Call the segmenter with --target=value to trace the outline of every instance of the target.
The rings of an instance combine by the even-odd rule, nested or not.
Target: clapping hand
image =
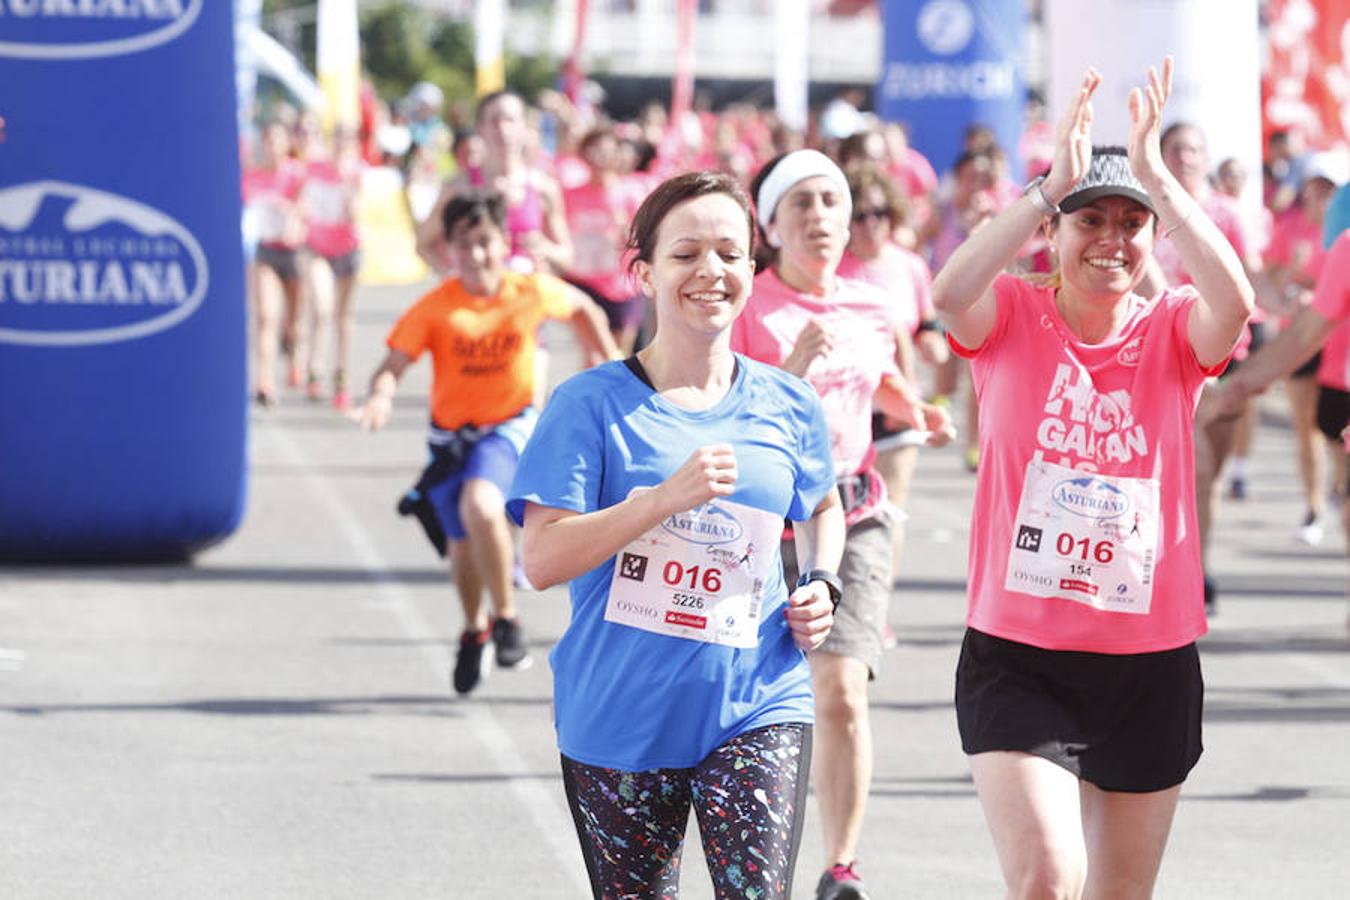
[[[1148,70],[1148,83],[1142,90],[1136,87],[1129,92],[1128,101],[1131,123],[1127,152],[1135,175],[1146,187],[1167,171],[1162,158],[1160,143],[1160,131],[1163,108],[1171,93],[1174,67],[1173,57],[1168,56],[1163,61],[1161,74],[1151,65]]]
[[[1093,114],[1091,98],[1103,78],[1094,68],[1087,68],[1079,89],[1059,123],[1056,139],[1056,148],[1051,167],[1042,186],[1043,191],[1049,201],[1057,205],[1087,173],[1090,165],[1092,152],[1091,129]]]

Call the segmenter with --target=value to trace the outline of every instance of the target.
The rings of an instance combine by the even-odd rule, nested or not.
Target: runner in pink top
[[[848,528],[839,576],[844,588],[831,634],[810,657],[816,704],[816,782],[828,866],[817,887],[817,896],[865,896],[855,861],[873,766],[866,685],[879,669],[886,609],[892,586],[891,549],[884,483],[872,467],[871,420],[873,404],[924,431],[932,431],[934,444],[946,443],[950,426],[944,411],[923,402],[895,365],[896,338],[904,329],[889,296],[871,285],[839,278],[836,273],[849,236],[852,202],[845,175],[830,159],[815,150],[800,150],[780,157],[760,171],[753,185],[759,219],[772,258],[755,279],[751,300],[731,330],[731,349],[806,379],[820,397],[830,429],[832,457]],[[791,584],[799,576],[793,541],[783,543],[785,572]]]
[[[1326,255],[1323,240],[1326,211],[1337,186],[1327,174],[1318,172],[1305,178],[1294,206],[1280,214],[1265,256],[1272,294],[1284,302],[1281,328],[1287,328],[1290,316],[1309,303]],[[1320,360],[1315,357],[1291,373],[1284,385],[1294,431],[1300,482],[1306,506],[1305,517],[1294,533],[1297,540],[1316,546],[1323,539],[1327,491],[1325,486],[1327,463],[1326,447],[1317,427],[1319,388],[1317,374]]]
[[[335,348],[331,372],[333,408],[345,411],[352,403],[347,374],[353,330],[352,305],[360,264],[360,237],[356,223],[356,205],[364,166],[356,132],[349,128],[338,128],[331,138],[332,152],[309,161],[307,178],[300,202],[306,218],[307,244],[310,252],[307,269],[312,314],[306,392],[310,400],[323,399],[321,379],[330,369],[327,356],[329,329],[334,330]]]
[[[1241,262],[1249,279],[1262,271],[1261,247],[1257,247],[1235,199],[1214,191],[1209,182],[1211,165],[1204,134],[1193,124],[1175,121],[1161,136],[1161,154],[1169,171],[1196,202],[1196,209],[1214,223]],[[1252,442],[1256,421],[1255,409],[1248,407],[1232,418],[1216,419],[1203,410],[1211,391],[1202,396],[1202,412],[1198,418],[1207,423],[1196,433],[1196,484],[1198,523],[1202,557],[1206,556],[1213,522],[1217,519],[1221,492],[1219,482],[1230,454],[1234,457],[1232,497],[1239,500],[1246,497],[1245,460]],[[1168,285],[1177,286],[1193,283],[1193,276],[1179,249],[1165,232],[1160,234],[1154,253]],[[1249,348],[1262,342],[1264,310],[1255,310],[1236,348],[1226,374],[1231,374],[1248,354]],[[1213,579],[1207,573],[1204,583],[1207,613],[1215,615],[1217,591]],[[1151,283],[1150,290],[1163,286]]]
[[[1240,370],[1225,381],[1215,406],[1215,414],[1230,413],[1246,404],[1249,397],[1262,391],[1279,378],[1291,373],[1321,349],[1321,361],[1317,375],[1320,386],[1317,410],[1317,427],[1330,439],[1350,448],[1345,442],[1345,430],[1350,421],[1350,255],[1350,234],[1343,231],[1327,252],[1311,303],[1301,308],[1284,331],[1269,344],[1250,357]],[[1342,504],[1342,520],[1346,533],[1350,536],[1350,504]]]
[[[243,173],[242,184],[244,215],[256,244],[248,274],[249,293],[255,306],[253,351],[254,355],[255,401],[265,408],[277,403],[275,370],[279,347],[287,356],[288,384],[298,386],[301,379],[302,333],[299,326],[303,294],[299,252],[304,240],[304,226],[298,203],[305,177],[305,168],[290,157],[291,133],[285,122],[275,121],[265,124],[259,137],[258,162]]]
[[[956,674],[957,723],[1011,896],[1142,897],[1151,895],[1183,781],[1199,757],[1203,687],[1194,640],[1205,631],[1191,459],[1192,418],[1203,380],[1226,364],[1253,304],[1253,292],[1231,247],[1162,163],[1158,126],[1171,84],[1171,58],[1143,89],[1131,90],[1129,148],[1091,146],[1092,96],[1102,78],[1090,68],[1059,126],[1054,162],[1046,176],[959,247],[934,284],[934,299],[956,351],[971,358],[980,408],[980,462],[971,536],[968,627]],[[1157,232],[1171,234],[1196,284],[1148,298],[1138,294]],[[1061,272],[1037,285],[1004,273],[1031,236],[1042,227],[1055,248]]]
[[[618,173],[617,140],[609,125],[590,130],[582,139],[579,150],[590,175],[584,184],[563,191],[563,203],[574,249],[572,264],[566,274],[571,282],[584,290],[604,309],[614,341],[625,355],[632,352],[643,317],[645,304],[632,282],[625,263],[625,242],[628,225],[643,199],[639,192]]]

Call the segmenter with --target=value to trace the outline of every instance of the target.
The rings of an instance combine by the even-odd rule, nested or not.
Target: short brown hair
[[[888,214],[893,227],[905,224],[909,215],[909,202],[903,190],[886,171],[874,163],[863,163],[849,169],[846,175],[855,213],[861,208],[863,194],[871,188],[877,188],[883,193]]]
[[[686,201],[713,194],[723,194],[729,197],[743,210],[747,220],[748,251],[753,254],[755,243],[755,223],[749,200],[735,179],[726,174],[713,171],[694,171],[675,176],[661,183],[644,201],[635,214],[629,229],[626,245],[633,255],[628,263],[631,272],[639,261],[650,263],[654,256],[659,227],[673,208]]]
[[[506,204],[503,196],[500,192],[485,190],[475,190],[451,197],[444,206],[442,212],[442,224],[444,236],[447,241],[451,240],[455,227],[461,222],[467,222],[470,229],[485,222],[491,224],[505,236],[506,232]]]

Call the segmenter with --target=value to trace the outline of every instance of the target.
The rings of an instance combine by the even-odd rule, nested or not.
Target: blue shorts
[[[427,490],[427,495],[448,538],[452,540],[462,540],[468,537],[460,516],[459,505],[460,493],[465,480],[474,478],[485,479],[498,487],[504,498],[510,488],[520,456],[512,442],[502,435],[494,433],[486,436],[473,447],[463,468]],[[505,504],[503,498],[503,516],[505,516]]]

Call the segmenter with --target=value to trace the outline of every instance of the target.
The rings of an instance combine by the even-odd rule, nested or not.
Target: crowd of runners
[[[322,136],[311,118],[276,110],[247,152],[244,178],[256,404],[274,406],[280,381],[378,431],[388,422],[399,377],[425,353],[432,364],[427,465],[400,504],[447,559],[464,618],[451,684],[470,695],[490,668],[531,664],[514,591],[569,584],[572,621],[550,656],[562,776],[595,897],[675,897],[686,821],[695,812],[718,897],[789,897],[809,782],[816,796],[828,864],[815,889],[824,900],[869,897],[857,857],[874,759],[867,696],[890,639],[886,606],[903,566],[904,505],[920,450],[957,440],[977,483],[970,539],[968,624],[956,676],[956,720],[1011,896],[1150,896],[1182,784],[1201,754],[1202,683],[1196,643],[1216,609],[1221,573],[1206,569],[1207,543],[1220,508],[1263,489],[1245,462],[1257,433],[1254,396],[1284,378],[1306,511],[1290,537],[1315,545],[1346,490],[1344,430],[1350,415],[1350,215],[1338,158],[1303,152],[1284,134],[1270,140],[1260,211],[1240,201],[1246,176],[1238,160],[1211,160],[1200,127],[1168,117],[1171,59],[1130,92],[1127,144],[1094,147],[1091,124],[1099,76],[1090,70],[1057,126],[1031,104],[1017,173],[987,127],[971,125],[961,154],[941,177],[896,124],[878,121],[841,95],[804,136],[747,104],[669,122],[659,104],[622,123],[549,92],[533,105],[509,90],[483,97],[471,115],[419,84],[392,119],[371,113],[361,130]],[[355,206],[364,171],[375,166],[400,172],[421,258],[439,281],[392,326],[384,359],[369,380],[349,377],[351,314],[361,257]],[[586,367],[548,395],[544,321],[573,326]]]

